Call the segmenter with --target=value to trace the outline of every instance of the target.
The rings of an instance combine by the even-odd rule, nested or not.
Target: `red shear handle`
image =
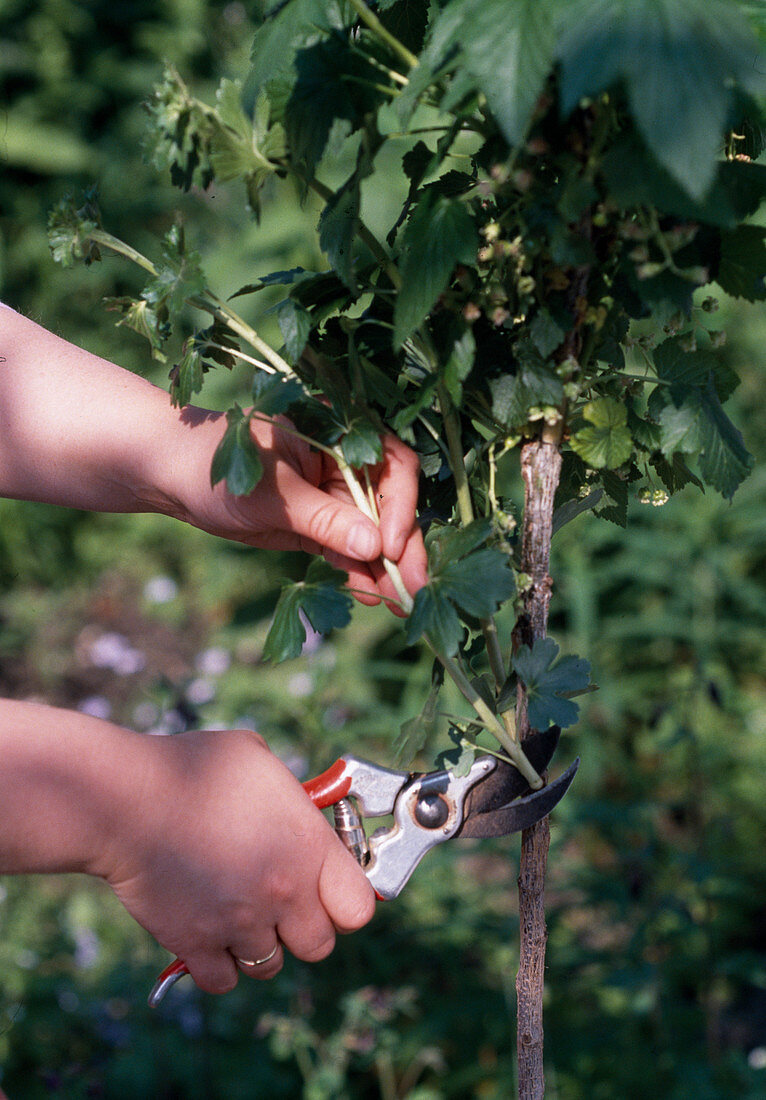
[[[340,758],[320,775],[303,783],[304,790],[313,803],[320,809],[324,809],[333,805],[348,794],[352,783],[352,778],[347,772],[347,765],[344,758]]]
[[[333,805],[348,794],[352,783],[352,777],[346,773],[346,760],[340,758],[320,775],[304,783],[303,787],[307,795],[318,808],[323,809]],[[168,991],[180,978],[189,973],[188,967],[182,960],[176,959],[163,970],[154,985],[148,999],[149,1007],[156,1007]]]

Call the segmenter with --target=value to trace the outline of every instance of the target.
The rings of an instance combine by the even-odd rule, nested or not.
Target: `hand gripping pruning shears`
[[[458,775],[448,770],[416,774],[391,770],[349,754],[340,758],[321,775],[304,783],[304,791],[319,809],[333,808],[336,833],[364,869],[380,901],[397,898],[424,855],[437,845],[451,839],[498,837],[526,829],[545,817],[565,795],[579,766],[579,757],[556,780],[533,792],[517,768],[493,755],[478,755],[466,775]],[[557,726],[531,734],[523,743],[525,754],[537,773],[545,771],[557,747],[560,731]],[[162,971],[149,996],[149,1004],[156,1007],[170,987],[189,970],[179,958]],[[367,835],[363,822],[393,814],[393,823]]]

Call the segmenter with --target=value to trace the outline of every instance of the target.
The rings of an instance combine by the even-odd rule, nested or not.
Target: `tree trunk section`
[[[543,1100],[545,1091],[544,1058],[543,997],[547,929],[545,917],[545,877],[550,836],[548,817],[522,833],[519,878],[520,953],[517,980],[517,1047],[519,1100]],[[525,486],[525,498],[520,568],[533,579],[529,590],[524,594],[523,611],[514,630],[514,649],[523,644],[529,645],[546,634],[552,583],[549,571],[554,497],[560,477],[561,459],[558,438],[554,437],[525,444],[522,449],[521,468]],[[522,741],[529,733],[526,693],[520,684],[517,701],[517,728]]]

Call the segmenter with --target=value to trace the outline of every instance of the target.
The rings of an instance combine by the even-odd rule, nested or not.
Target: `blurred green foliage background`
[[[646,1097],[755,1100],[766,1095],[766,429],[765,317],[762,309],[724,300],[716,316],[729,335],[724,354],[744,379],[732,402],[757,466],[731,506],[691,488],[662,509],[633,505],[627,530],[583,515],[556,535],[551,631],[564,650],[589,657],[600,690],[584,701],[582,721],[559,751],[564,759],[583,754],[578,781],[554,817],[549,892],[547,1027],[548,1094],[554,1100]],[[243,1098],[502,1098],[513,1094],[516,841],[456,844],[429,857],[398,901],[382,907],[369,929],[342,941],[330,960],[310,968],[291,961],[269,986],[245,982],[225,998],[209,998],[182,982],[154,1014],[144,998],[165,957],[104,888],[78,877],[0,880],[0,1085],[12,1100],[62,1097]],[[268,669],[259,656],[282,576],[301,574],[302,561],[239,548],[158,517],[95,516],[0,500],[0,692],[88,710],[148,731],[168,733],[185,725],[255,725],[301,774],[321,768],[346,748],[390,764],[400,724],[418,710],[430,679],[429,661],[404,647],[397,625],[383,610],[359,610],[343,637],[314,641],[300,661]],[[181,195],[142,158],[142,104],[168,59],[204,99],[222,76],[244,76],[256,5],[216,0],[2,0],[0,21],[0,297],[68,339],[165,383],[167,370],[149,361],[143,344],[105,312],[100,299],[134,289],[134,272],[115,261],[64,272],[50,262],[45,230],[47,210],[68,191],[97,182],[107,228],[148,253],[180,209],[211,279],[223,295],[275,268],[317,263],[314,211],[286,189],[268,195],[261,227],[249,220],[237,190]],[[219,382],[221,408],[237,379]]]

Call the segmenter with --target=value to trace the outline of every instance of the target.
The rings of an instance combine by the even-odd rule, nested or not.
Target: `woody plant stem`
[[[518,882],[520,931],[519,964],[516,981],[517,1001],[517,1049],[519,1100],[544,1100],[545,1088],[543,1049],[543,992],[547,933],[544,892],[548,850],[550,840],[549,821],[546,817],[522,833]],[[552,584],[549,570],[554,498],[561,471],[560,439],[564,418],[557,425],[545,429],[540,439],[524,444],[521,454],[521,469],[525,487],[525,498],[520,569],[532,579],[523,596],[523,607],[513,633],[514,649],[523,644],[529,645],[546,635]],[[517,694],[516,721],[522,743],[530,731],[525,686],[520,683]]]

